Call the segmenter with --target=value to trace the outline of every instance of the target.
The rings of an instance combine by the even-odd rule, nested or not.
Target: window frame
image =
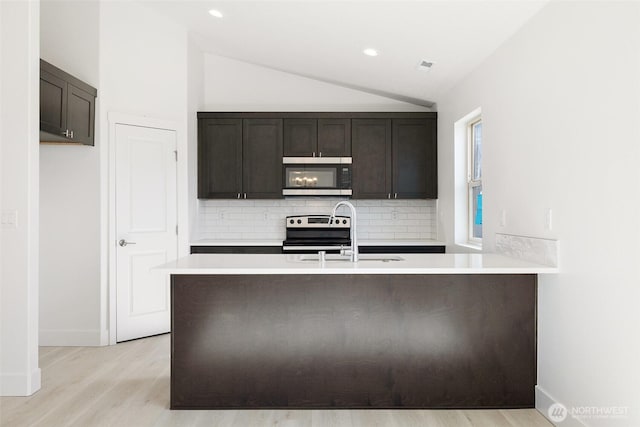
[[[478,124],[483,122],[481,114],[469,120],[467,127],[467,184],[467,243],[477,246],[482,246],[482,238],[474,237],[473,233],[475,216],[474,209],[473,191],[477,187],[482,187],[482,168],[480,168],[480,174],[479,179],[474,179],[473,168],[473,164],[475,156],[475,151],[474,140],[475,132],[474,127]]]

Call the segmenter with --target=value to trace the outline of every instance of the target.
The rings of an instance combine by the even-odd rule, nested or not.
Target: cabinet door
[[[67,82],[64,80],[45,71],[41,70],[40,77],[40,128],[41,130],[61,137],[67,128],[66,126],[67,120]]]
[[[242,191],[242,119],[200,119],[198,137],[198,198],[237,198]]]
[[[67,119],[67,129],[73,133],[70,137],[73,141],[88,145],[94,145],[94,128],[95,106],[95,97],[92,95],[68,83]]]
[[[391,119],[353,119],[351,124],[352,128],[353,186],[353,199],[387,199],[391,192]]]
[[[263,199],[282,198],[282,167],[283,145],[283,119],[243,119],[243,192],[246,198]]]
[[[316,155],[323,157],[346,157],[351,156],[351,119],[318,119],[318,152]]]
[[[436,121],[427,119],[393,119],[393,192],[395,198],[437,198],[437,160]]]
[[[318,122],[316,119],[284,119],[283,125],[284,139],[284,157],[309,157],[314,156],[317,150]]]

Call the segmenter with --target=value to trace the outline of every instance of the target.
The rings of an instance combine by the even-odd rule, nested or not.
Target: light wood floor
[[[40,366],[42,370],[42,389],[34,395],[26,398],[9,397],[0,399],[0,427],[35,426],[49,427],[64,426],[124,426],[128,427],[165,426],[250,427],[256,426],[315,427],[374,427],[378,426],[491,427],[547,427],[552,426],[536,410],[527,410],[271,410],[173,411],[168,410],[170,361],[169,334],[105,347],[40,347]]]

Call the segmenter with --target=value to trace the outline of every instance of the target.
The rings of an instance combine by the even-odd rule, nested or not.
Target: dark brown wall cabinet
[[[353,198],[360,199],[387,199],[392,191],[392,168],[391,119],[352,119],[352,141],[353,159],[352,174]]]
[[[433,118],[352,119],[353,167],[353,198],[358,199],[414,199],[437,198],[437,122],[434,114]]]
[[[94,146],[95,110],[95,100],[97,93],[96,89],[45,61],[40,60],[40,138],[42,142],[76,143]]]
[[[282,197],[282,119],[242,119],[238,118],[228,119],[199,119],[198,174],[198,198],[230,198],[234,199],[243,198],[265,199]]]
[[[342,157],[351,156],[351,120],[340,118],[314,119],[300,118],[292,118],[288,119],[284,119],[284,157]]]
[[[387,113],[347,112],[341,113],[313,112],[199,112],[198,198],[282,198],[282,157],[352,157],[353,163],[352,187],[354,199],[424,199],[437,198],[437,113]]]

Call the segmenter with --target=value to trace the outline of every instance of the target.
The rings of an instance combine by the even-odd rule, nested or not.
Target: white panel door
[[[118,124],[115,126],[116,176],[116,305],[116,338],[117,342],[163,333],[170,332],[170,303],[169,278],[151,268],[177,258],[176,145],[176,131]]]

